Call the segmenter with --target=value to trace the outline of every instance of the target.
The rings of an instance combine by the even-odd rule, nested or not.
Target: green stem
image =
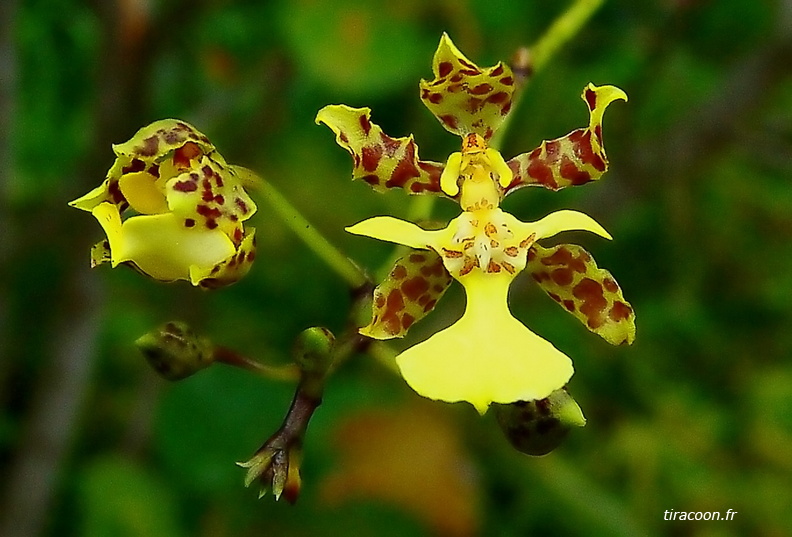
[[[229,348],[221,346],[215,346],[213,354],[214,361],[249,371],[268,379],[292,382],[300,379],[300,369],[294,364],[288,364],[277,366],[262,363],[247,357]]]
[[[538,40],[529,49],[528,64],[522,67],[530,76],[524,80],[522,85],[518,87],[513,98],[511,113],[507,115],[499,129],[490,141],[490,146],[497,149],[501,148],[506,134],[524,93],[523,89],[531,77],[543,69],[564,44],[571,40],[602,4],[605,0],[578,0],[558,17]]]
[[[348,283],[351,288],[356,289],[366,285],[368,280],[361,270],[347,257],[343,254],[319,232],[302,215],[272,184],[251,172],[250,173],[240,173],[246,185],[262,193],[274,211],[291,230],[316,254],[334,271]]]
[[[604,2],[604,0],[578,0],[555,20],[540,39],[531,48],[532,64],[534,73],[543,68],[558,50],[562,46],[573,38],[581,28]]]

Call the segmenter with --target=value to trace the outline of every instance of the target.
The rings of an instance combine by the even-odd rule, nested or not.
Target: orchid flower
[[[112,146],[117,158],[100,186],[69,204],[74,207],[91,212],[106,232],[107,239],[94,246],[91,254],[92,266],[108,262],[114,267],[124,263],[157,280],[164,281],[189,280],[193,285],[211,288],[233,283],[246,274],[255,256],[255,229],[244,230],[243,222],[255,213],[256,207],[242,186],[242,176],[251,173],[246,169],[228,165],[207,137],[186,122],[166,118],[140,129],[128,142]]]
[[[411,194],[432,194],[458,201],[463,212],[442,230],[426,230],[415,224],[387,216],[374,217],[347,228],[348,232],[411,247],[413,251],[400,259],[385,280],[374,292],[372,321],[359,332],[376,340],[404,336],[411,325],[432,310],[453,279],[463,284],[467,300],[465,312],[457,322],[395,357],[405,381],[423,397],[450,402],[469,401],[482,415],[492,403],[540,400],[566,385],[573,373],[572,361],[550,343],[528,329],[511,314],[507,303],[509,288],[517,274],[526,269],[551,297],[611,344],[632,343],[635,333],[634,312],[609,272],[597,267],[589,254],[575,244],[544,248],[536,242],[570,230],[584,230],[608,239],[612,237],[591,217],[573,210],[557,211],[535,222],[523,222],[498,207],[503,198],[521,187],[535,185],[555,190],[596,180],[608,169],[602,138],[602,114],[613,100],[628,99],[623,91],[613,86],[587,86],[581,95],[589,110],[589,125],[506,161],[488,142],[510,111],[516,82],[509,67],[502,63],[482,69],[465,57],[444,33],[433,60],[434,80],[420,82],[421,100],[446,130],[461,137],[461,151],[453,153],[444,164],[420,160],[413,137],[391,138],[370,120],[370,109],[333,105],[321,109],[316,118],[334,131],[337,143],[350,152],[354,161],[353,176],[381,191],[398,187]]]

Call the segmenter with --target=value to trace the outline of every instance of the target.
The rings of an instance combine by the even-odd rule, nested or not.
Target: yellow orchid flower
[[[158,281],[189,280],[193,285],[211,288],[233,283],[246,274],[255,258],[255,229],[244,230],[243,222],[255,213],[256,207],[242,186],[241,176],[250,172],[242,168],[228,165],[205,135],[186,122],[166,118],[140,129],[128,142],[112,146],[117,158],[102,184],[87,194],[73,201],[69,205],[92,213],[105,231],[107,238],[92,249],[92,266],[108,262],[114,267],[125,263]]]
[[[516,275],[525,268],[554,300],[611,343],[631,343],[635,334],[633,310],[608,272],[597,267],[588,253],[573,244],[544,249],[535,242],[568,230],[587,230],[609,239],[610,235],[590,217],[577,211],[559,210],[538,221],[525,223],[498,208],[503,197],[524,186],[535,185],[554,190],[598,179],[608,169],[601,128],[603,112],[613,100],[628,98],[618,87],[587,85],[582,96],[590,111],[589,125],[507,161],[488,142],[511,108],[515,80],[508,66],[501,63],[483,70],[466,58],[444,33],[434,57],[432,81],[421,81],[421,99],[447,131],[462,136],[462,148],[443,164],[420,160],[413,137],[391,138],[370,120],[370,109],[333,105],[321,109],[316,118],[336,132],[336,141],[353,155],[353,179],[361,179],[377,189],[401,188],[411,194],[432,194],[458,201],[463,212],[442,230],[427,230],[409,222],[386,216],[371,218],[346,229],[351,233],[405,245],[415,250],[398,261],[386,280],[374,292],[372,323],[359,331],[377,340],[403,336],[412,324],[431,311],[453,278],[463,285],[467,300],[465,312],[457,322],[397,356],[396,361],[405,380],[419,395],[449,402],[468,401],[483,415],[490,404],[544,399],[567,383],[573,372],[571,360],[512,316],[508,306],[508,290]]]

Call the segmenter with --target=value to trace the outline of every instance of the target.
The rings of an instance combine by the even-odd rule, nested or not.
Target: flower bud
[[[301,332],[297,339],[293,348],[293,358],[295,362],[305,374],[324,376],[332,362],[335,339],[334,335],[328,329],[321,327],[312,327]]]
[[[211,365],[214,360],[212,343],[206,338],[197,336],[186,323],[178,322],[168,322],[160,328],[142,336],[135,343],[153,368],[163,377],[172,381],[181,380]]]
[[[549,453],[559,446],[572,427],[583,427],[586,421],[579,406],[563,387],[551,393],[547,398],[533,401],[520,401],[509,404],[495,406],[497,420],[502,430],[513,447],[523,453],[534,456],[541,456]]]

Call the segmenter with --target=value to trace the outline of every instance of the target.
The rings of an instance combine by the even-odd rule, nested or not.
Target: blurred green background
[[[229,162],[252,167],[268,178],[336,245],[371,272],[392,252],[385,243],[345,234],[342,228],[374,214],[406,215],[409,198],[398,191],[382,195],[350,180],[351,160],[313,116],[326,103],[372,107],[374,120],[394,137],[414,133],[424,159],[442,161],[459,146],[418,101],[418,79],[431,76],[430,60],[443,30],[479,65],[491,65],[534,41],[572,2],[308,0],[3,0],[0,4],[0,505],[0,534],[6,536],[498,536],[565,535],[784,536],[792,529],[792,192],[792,2],[743,0],[610,0],[531,82],[502,148],[506,159],[586,124],[586,111],[578,96],[587,82],[618,85],[631,97],[607,111],[604,131],[611,169],[601,182],[556,193],[528,188],[507,199],[504,208],[527,221],[561,208],[580,209],[598,219],[616,240],[574,236],[615,276],[637,312],[638,339],[630,348],[614,348],[586,330],[522,277],[512,289],[512,307],[519,318],[574,359],[577,370],[570,387],[590,422],[547,458],[529,458],[510,449],[490,414],[481,420],[469,405],[424,402],[377,361],[358,355],[334,376],[308,433],[303,468],[303,494],[295,507],[242,487],[243,470],[232,463],[247,459],[280,424],[294,387],[218,366],[173,385],[154,375],[131,342],[166,320],[183,319],[215,340],[268,362],[285,362],[295,334],[313,324],[343,331],[350,301],[345,285],[257,199],[258,258],[250,275],[230,288],[206,294],[182,283],[160,286],[127,269],[88,268],[88,250],[103,234],[93,218],[65,205],[100,182],[113,160],[110,144],[127,140],[138,128],[164,116],[189,120],[209,136]],[[419,340],[459,316],[464,299],[457,287],[402,345]],[[732,522],[668,522],[662,516],[669,511],[739,511]],[[437,218],[452,218],[459,208],[439,201]]]

